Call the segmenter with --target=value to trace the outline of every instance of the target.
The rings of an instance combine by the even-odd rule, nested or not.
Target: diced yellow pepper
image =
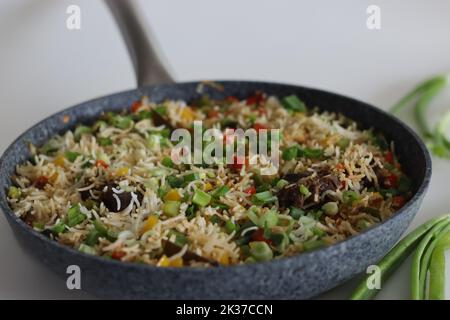
[[[229,265],[229,257],[228,253],[224,252],[220,258],[219,261],[219,263],[226,266]]]
[[[173,267],[183,267],[183,259],[180,257],[170,261],[170,266]]]
[[[164,200],[167,201],[179,201],[181,200],[181,196],[178,191],[177,189],[172,189],[167,192],[168,193],[164,196]]]
[[[65,163],[65,159],[64,155],[59,155],[54,159],[53,163],[57,166],[62,167],[64,167]]]
[[[171,262],[167,256],[165,255],[163,255],[160,259],[157,264],[158,267],[169,267]]]
[[[123,167],[121,168],[117,169],[115,173],[115,174],[117,174],[115,175],[120,177],[125,176],[129,174],[129,168],[127,167]]]
[[[212,190],[213,186],[212,187],[211,183],[206,183],[204,186],[203,190],[206,192],[208,192],[208,191]]]
[[[181,114],[181,118],[186,121],[193,121],[194,117],[194,115],[193,111],[190,107],[186,107],[182,109]]]
[[[51,183],[55,183],[59,176],[60,175],[56,172],[52,174],[49,178],[49,180]]]
[[[152,229],[159,221],[159,220],[158,216],[154,215],[150,215],[147,219],[143,227],[142,232],[144,233]]]

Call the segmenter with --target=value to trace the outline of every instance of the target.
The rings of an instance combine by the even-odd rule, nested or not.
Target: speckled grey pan
[[[387,138],[394,140],[402,165],[413,181],[414,197],[392,217],[383,223],[335,245],[293,257],[271,262],[250,265],[210,268],[165,268],[113,261],[85,254],[59,244],[33,230],[15,216],[8,206],[5,190],[10,186],[10,177],[14,172],[15,165],[24,161],[29,157],[28,142],[39,145],[55,134],[63,132],[79,123],[89,123],[106,110],[120,110],[146,94],[155,102],[168,98],[190,100],[199,96],[196,92],[197,83],[186,83],[151,86],[112,95],[83,103],[52,116],[30,129],[11,145],[0,160],[0,205],[15,235],[24,248],[62,277],[66,276],[67,265],[75,264],[82,268],[82,288],[101,297],[120,298],[151,298],[162,299],[187,298],[191,299],[208,298],[212,299],[227,298],[310,298],[341,283],[364,270],[367,266],[376,262],[392,247],[406,229],[418,210],[428,185],[431,173],[431,163],[428,152],[418,137],[403,123],[390,115],[365,103],[339,95],[323,91],[296,86],[257,82],[221,82],[224,86],[223,93],[208,87],[206,92],[217,99],[230,95],[243,98],[257,90],[280,96],[296,94],[310,106],[318,106],[323,110],[341,112],[366,127],[372,127],[383,132]],[[68,123],[62,122],[65,116],[71,117]]]

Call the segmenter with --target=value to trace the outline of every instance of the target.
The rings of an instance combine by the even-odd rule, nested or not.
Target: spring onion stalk
[[[427,139],[431,139],[429,146],[434,155],[441,157],[450,157],[450,141],[445,137],[446,130],[450,124],[450,115],[445,115],[439,122],[434,131],[430,128],[426,114],[426,112],[430,104],[433,100],[448,84],[450,75],[439,75],[420,84],[391,108],[391,113],[396,114],[407,106],[412,104],[414,107],[415,120],[423,136]]]
[[[399,112],[409,104],[415,99],[422,94],[432,88],[438,84],[442,82],[446,82],[447,81],[447,77],[443,76],[438,76],[431,79],[429,79],[425,81],[420,84],[409,93],[405,96],[393,106],[390,108],[391,113],[396,114]]]
[[[432,133],[429,127],[426,114],[429,105],[434,98],[445,88],[446,84],[446,78],[439,78],[429,89],[424,92],[417,102],[414,109],[417,123],[422,133],[426,137],[432,137]]]
[[[380,269],[381,273],[381,280],[383,284],[390,276],[403,262],[423,239],[425,235],[426,235],[439,224],[445,223],[449,221],[450,215],[444,215],[444,216],[433,218],[417,228],[400,241],[389,252],[377,265]],[[378,289],[370,289],[367,285],[368,278],[372,275],[368,274],[361,282],[357,288],[356,288],[351,297],[352,300],[367,300],[373,298],[378,293]],[[418,278],[416,272],[416,276],[412,278],[411,286],[418,286]]]
[[[429,300],[445,300],[445,260],[445,251],[450,249],[450,232],[447,232],[437,243],[436,247],[433,252],[431,258],[429,270]]]
[[[426,279],[427,259],[423,258],[428,247],[432,242],[435,237],[449,224],[449,219],[445,219],[435,224],[431,229],[424,237],[420,242],[414,254],[412,263],[411,274],[411,298],[414,300],[421,300],[425,298]]]

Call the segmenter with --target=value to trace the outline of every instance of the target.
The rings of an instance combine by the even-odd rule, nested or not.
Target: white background
[[[226,1],[198,0],[160,0],[144,1],[139,2],[178,81],[208,79],[246,79],[285,82],[321,88],[352,96],[386,109],[415,84],[432,75],[450,71],[450,2],[445,0],[423,1],[378,0],[306,1],[230,0]],[[111,17],[102,2],[97,0],[0,0],[0,153],[20,134],[36,122],[57,111],[85,100],[135,87],[131,64],[125,48]],[[0,220],[0,298],[92,298],[88,293],[68,291],[64,282],[57,278],[44,266],[28,257],[18,246],[2,214]],[[429,192],[412,228],[430,217],[445,213],[450,210],[449,187],[450,162],[433,158],[434,174]],[[408,299],[409,261],[385,286],[379,297],[385,299]],[[82,29],[77,31],[66,30],[66,7],[71,4],[80,5],[82,12]],[[381,6],[381,30],[371,31],[366,28],[366,8],[370,3]],[[346,299],[356,283],[352,281],[319,298]],[[439,98],[433,106],[433,119],[437,119],[450,104],[450,92]]]

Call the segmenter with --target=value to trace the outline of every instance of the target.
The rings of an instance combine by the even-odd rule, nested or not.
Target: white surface
[[[352,0],[340,1],[292,1],[240,0],[219,1],[195,0],[187,1],[139,1],[173,69],[178,80],[219,79],[255,79],[299,84],[326,89],[356,97],[386,109],[416,83],[428,76],[450,70],[450,2],[445,0],[425,1]],[[113,22],[101,1],[73,0],[0,0],[0,153],[22,132],[36,122],[57,111],[77,103],[102,95],[135,87],[134,78],[126,50]],[[66,290],[65,282],[57,278],[46,268],[26,255],[16,242],[4,217],[0,214],[0,298],[91,298],[87,293]],[[412,228],[431,217],[447,212],[450,206],[448,195],[449,162],[434,159],[434,174],[429,192]],[[379,297],[385,299],[408,299],[409,266],[407,262],[385,286]],[[79,4],[82,11],[82,28],[79,32],[65,29],[66,7],[71,4]],[[378,31],[369,31],[366,27],[366,8],[370,3],[381,6],[382,29]],[[320,297],[346,299],[356,283],[351,282]],[[436,119],[450,103],[450,92],[437,99],[434,113]]]

